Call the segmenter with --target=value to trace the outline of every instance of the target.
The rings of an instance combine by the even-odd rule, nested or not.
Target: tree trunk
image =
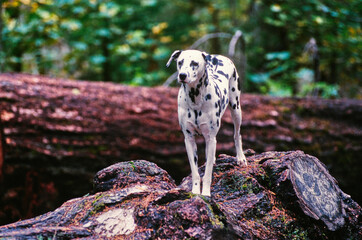
[[[318,159],[299,151],[269,152],[247,157],[248,167],[238,166],[236,158],[225,155],[218,158],[215,165],[211,190],[211,198],[191,194],[191,176],[187,176],[178,188],[171,176],[155,164],[144,160],[129,161],[115,164],[98,172],[94,179],[95,194],[69,200],[55,211],[30,219],[0,227],[0,238],[41,239],[45,238],[60,239],[84,238],[91,239],[240,239],[358,239],[362,232],[361,225],[358,220],[362,213],[360,206],[339,189],[333,178]],[[205,165],[199,169],[203,174]],[[316,175],[309,175],[314,171],[318,171]]]
[[[56,207],[67,199],[87,193],[92,184],[91,179],[94,173],[112,163],[134,159],[147,159],[167,170],[178,182],[190,172],[184,144],[184,139],[178,125],[177,112],[177,89],[160,87],[151,88],[126,86],[110,83],[65,80],[19,74],[0,74],[0,105],[5,141],[4,166],[4,192],[0,201],[0,224],[40,214]],[[346,99],[335,100],[288,98],[281,98],[244,94],[240,97],[243,114],[242,134],[244,149],[251,148],[258,152],[264,151],[300,149],[319,158],[327,165],[340,184],[343,190],[349,193],[358,201],[362,201],[362,196],[357,182],[361,182],[361,164],[360,157],[362,153],[362,101]],[[229,111],[227,111],[217,138],[217,153],[235,154],[233,139],[233,126]],[[204,139],[198,138],[200,160],[204,159]]]

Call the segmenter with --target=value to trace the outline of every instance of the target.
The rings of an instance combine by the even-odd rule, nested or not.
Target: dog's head
[[[173,59],[177,62],[178,78],[178,82],[188,84],[198,80],[202,77],[205,71],[206,65],[206,59],[207,53],[196,50],[187,50],[183,51],[179,50],[175,50],[171,56],[166,65],[168,68],[171,63]]]

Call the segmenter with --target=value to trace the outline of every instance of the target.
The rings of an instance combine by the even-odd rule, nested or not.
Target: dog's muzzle
[[[179,77],[180,82],[184,83],[186,78],[187,78],[187,74],[185,73],[181,73],[180,72]]]

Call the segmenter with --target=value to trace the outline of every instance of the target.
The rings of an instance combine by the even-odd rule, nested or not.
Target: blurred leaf
[[[122,55],[127,55],[131,53],[131,49],[129,45],[127,44],[122,44],[124,45],[117,46],[115,50],[116,53]]]
[[[156,0],[141,0],[141,6],[155,6],[156,5],[158,1]]]
[[[279,59],[280,60],[288,60],[290,57],[290,52],[286,51],[282,51],[284,52],[277,52],[267,53],[266,55],[266,59],[269,60]]]
[[[293,92],[291,86],[287,86],[283,83],[276,81],[271,81],[273,80],[269,81],[268,82],[268,94],[273,96],[288,97],[292,96],[293,94]]]
[[[96,36],[97,35],[101,37],[110,37],[111,35],[110,30],[107,28],[100,28],[102,29],[98,29],[96,32]]]
[[[84,14],[86,12],[86,8],[81,6],[77,6],[72,9],[72,10],[74,14]]]
[[[101,3],[99,6],[99,10],[102,16],[110,18],[113,17],[119,13],[120,9],[120,7],[115,2],[109,1],[111,2]]]
[[[66,29],[69,30],[74,31],[78,30],[82,27],[82,23],[78,20],[74,19],[66,19],[61,22],[61,27]]]
[[[106,58],[102,55],[95,55],[90,57],[90,62],[94,64],[100,64],[106,61]]]
[[[81,51],[85,51],[87,48],[87,44],[83,42],[75,42],[71,44],[73,45],[72,46],[77,50]]]
[[[251,74],[249,75],[249,79],[254,83],[258,84],[262,83],[266,83],[269,79],[270,76],[269,73],[257,73],[255,74]]]
[[[57,0],[57,1],[60,6],[65,5],[69,4],[68,5],[74,4],[75,0]]]
[[[272,25],[272,26],[281,27],[285,26],[285,22],[278,20],[268,17],[265,18],[265,23]]]
[[[127,34],[126,38],[128,43],[132,45],[132,44],[134,45],[138,44],[139,45],[144,44],[145,40],[144,38],[145,34],[145,32],[141,30],[134,30],[136,31],[131,31],[131,32]]]
[[[282,10],[280,5],[278,4],[272,4],[270,8],[272,12],[280,12]]]
[[[157,60],[161,60],[165,59],[169,57],[171,52],[170,52],[168,48],[164,47],[160,47],[156,49],[153,56],[153,59]]]

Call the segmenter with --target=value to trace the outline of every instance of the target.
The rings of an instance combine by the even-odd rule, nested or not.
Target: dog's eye
[[[184,60],[182,60],[178,62],[178,66],[181,68],[184,62]]]
[[[193,67],[197,67],[199,64],[197,62],[193,61],[191,61],[190,66]]]

